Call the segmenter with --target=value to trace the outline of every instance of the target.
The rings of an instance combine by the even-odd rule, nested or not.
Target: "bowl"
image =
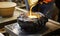
[[[0,2],[0,16],[5,17],[12,17],[15,9],[16,3],[12,2]]]
[[[44,17],[41,15],[40,16],[42,17],[38,18],[30,18],[26,16],[28,14],[23,14],[19,16],[17,21],[18,21],[19,26],[20,25],[22,31],[29,33],[34,33],[38,32],[44,28],[46,23],[47,21],[48,23],[48,18]],[[37,14],[39,14],[38,12]]]

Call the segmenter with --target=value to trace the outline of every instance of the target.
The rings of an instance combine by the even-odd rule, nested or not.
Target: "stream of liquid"
[[[32,18],[37,18],[37,16],[31,14],[34,14],[32,12],[32,8],[35,6],[31,6],[30,10],[29,14],[30,13],[29,17]]]
[[[29,16],[27,17],[32,18],[37,18],[37,17],[33,12],[32,14],[32,9],[36,4],[38,2],[34,2],[34,4],[32,3],[31,2],[30,0],[28,1],[30,6]]]

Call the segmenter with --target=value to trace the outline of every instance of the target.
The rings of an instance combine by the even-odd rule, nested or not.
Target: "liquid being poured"
[[[32,12],[32,8],[36,5],[37,1],[33,0],[36,2],[32,3],[34,1],[29,0],[28,3],[29,1],[30,7],[29,16],[27,17],[32,18],[37,18],[37,16],[33,13]]]
[[[32,13],[32,9],[34,6],[35,5],[31,6],[28,17],[31,18],[39,18],[40,16],[41,15],[33,12]]]
[[[30,12],[29,18],[37,18],[37,16],[33,15],[31,14],[33,14],[32,11],[33,6],[31,6],[30,10],[29,14]]]

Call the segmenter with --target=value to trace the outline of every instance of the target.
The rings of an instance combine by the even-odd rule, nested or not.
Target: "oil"
[[[29,0],[28,1],[28,2],[30,6],[29,16],[27,17],[32,18],[36,18],[40,15],[33,13],[32,12],[32,8],[37,4],[38,0],[33,0],[35,1]]]

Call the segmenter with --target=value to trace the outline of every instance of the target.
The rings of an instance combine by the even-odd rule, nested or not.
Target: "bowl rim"
[[[0,2],[0,8],[6,8],[15,7],[17,4],[13,2]],[[8,3],[8,7],[7,5]]]

